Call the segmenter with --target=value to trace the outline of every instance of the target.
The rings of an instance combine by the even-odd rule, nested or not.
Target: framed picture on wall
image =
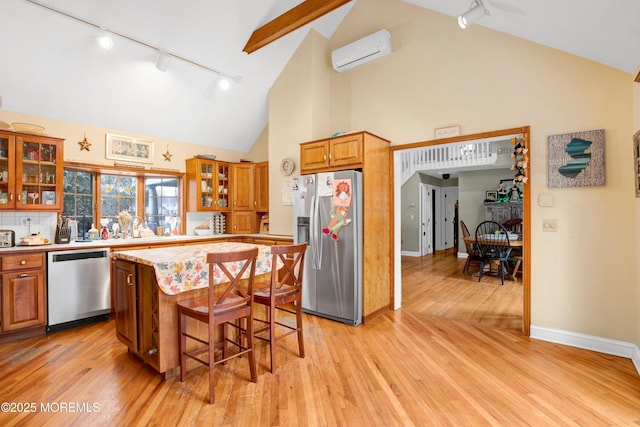
[[[111,134],[106,134],[106,158],[109,159],[141,163],[153,163],[153,141],[144,141],[130,137]]]
[[[497,191],[486,191],[485,202],[493,202],[497,200]]]

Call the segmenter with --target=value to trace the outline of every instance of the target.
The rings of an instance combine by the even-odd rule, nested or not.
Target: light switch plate
[[[538,200],[538,205],[541,207],[552,207],[554,204],[554,195],[551,193],[543,193],[539,195]]]
[[[543,232],[557,232],[557,219],[543,219]]]

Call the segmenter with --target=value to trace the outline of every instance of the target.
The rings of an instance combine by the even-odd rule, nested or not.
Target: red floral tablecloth
[[[113,257],[130,261],[154,267],[157,282],[159,287],[165,294],[172,295],[199,288],[208,287],[209,271],[206,261],[206,254],[212,252],[222,252],[243,250],[257,247],[259,251],[256,266],[256,275],[271,273],[272,257],[269,246],[232,242],[222,242],[209,244],[125,251],[113,253]],[[215,275],[223,274],[216,268]],[[241,268],[238,262],[230,271],[234,268]]]

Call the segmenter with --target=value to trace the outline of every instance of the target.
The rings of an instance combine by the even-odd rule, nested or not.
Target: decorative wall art
[[[106,134],[106,159],[120,160],[129,162],[148,163],[153,163],[153,142],[140,140],[130,137],[111,134]]]
[[[548,187],[557,187],[605,186],[605,154],[604,149],[605,133],[603,129],[588,131],[548,136]]]

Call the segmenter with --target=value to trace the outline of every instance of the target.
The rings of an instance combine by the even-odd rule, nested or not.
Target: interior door
[[[433,186],[426,184],[420,184],[420,228],[421,236],[420,243],[421,241],[420,250],[421,256],[433,253],[434,248],[433,245],[433,224],[434,220],[433,215],[433,204],[432,200],[433,190]]]
[[[443,245],[444,249],[448,249],[454,247],[454,226],[455,206],[458,199],[458,187],[443,187],[441,192],[442,196],[443,219],[442,223],[443,233]]]

